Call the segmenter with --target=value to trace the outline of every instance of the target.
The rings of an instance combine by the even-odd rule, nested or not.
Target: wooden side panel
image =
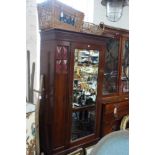
[[[41,44],[40,64],[40,74],[44,75],[44,94],[42,102],[40,104],[40,125],[40,143],[41,151],[45,152],[49,152],[47,151],[50,150],[51,146],[51,140],[50,136],[52,131],[51,130],[52,110],[51,106],[53,103],[53,93],[52,95],[53,89],[53,83],[54,75],[53,75],[54,59],[53,54],[54,54],[52,50],[53,48],[53,43],[52,45],[50,41],[42,41]]]
[[[54,113],[53,134],[53,149],[60,148],[60,149],[64,147],[65,143],[66,129],[66,121],[65,123],[66,117],[66,111],[68,96],[68,65],[69,47],[64,44],[63,42],[58,42],[60,43],[56,43],[55,60],[55,90],[54,94],[55,98]]]
[[[66,84],[67,76],[65,73],[64,75],[60,74],[56,74],[56,80],[55,85],[56,83],[55,93],[56,99],[55,97],[55,102],[56,106],[55,104],[54,119],[55,117],[54,126],[54,131],[53,135],[54,141],[54,147],[58,147],[62,145],[64,145],[64,136],[65,136],[64,132],[65,128],[64,127],[65,123],[64,125],[65,117],[65,112],[66,100],[65,102],[66,94]]]

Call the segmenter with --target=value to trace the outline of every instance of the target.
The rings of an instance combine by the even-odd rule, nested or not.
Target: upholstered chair
[[[109,134],[108,134],[101,139],[95,146],[91,152],[90,155],[129,155],[129,131],[127,130],[120,130],[118,131],[113,132]]]

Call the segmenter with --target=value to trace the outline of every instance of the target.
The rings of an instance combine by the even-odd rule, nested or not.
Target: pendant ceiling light
[[[113,22],[116,22],[121,18],[123,10],[123,7],[128,5],[129,4],[129,0],[102,0],[101,3],[102,5],[106,6],[106,15],[108,19],[109,20]]]

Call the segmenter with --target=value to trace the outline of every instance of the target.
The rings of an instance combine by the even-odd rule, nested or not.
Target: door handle
[[[117,105],[113,105],[115,106],[113,111],[114,117],[115,118],[119,117],[118,116],[118,106]]]

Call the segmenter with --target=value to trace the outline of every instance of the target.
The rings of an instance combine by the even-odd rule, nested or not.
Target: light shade
[[[123,10],[123,6],[129,5],[128,4],[129,1],[127,0],[102,0],[101,3],[102,5],[106,6],[106,13],[107,19],[113,22],[116,22],[121,18]]]

